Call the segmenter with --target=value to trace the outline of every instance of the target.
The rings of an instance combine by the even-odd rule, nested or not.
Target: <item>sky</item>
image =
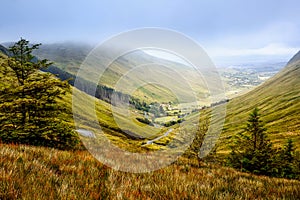
[[[217,65],[230,64],[239,62],[270,61],[286,61],[294,55],[300,48],[300,0],[294,0],[167,0],[109,0],[105,1],[99,0],[1,0],[0,7],[0,43],[16,41],[22,37],[32,42],[51,43],[69,41],[85,42],[98,44],[114,35],[129,30],[146,27],[157,27],[171,29],[183,33],[198,42]]]

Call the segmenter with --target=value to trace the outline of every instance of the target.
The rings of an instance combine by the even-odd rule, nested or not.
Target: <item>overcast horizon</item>
[[[137,0],[129,1],[98,1],[94,0],[76,1],[66,0],[62,1],[54,0],[41,1],[37,0],[2,0],[1,4],[0,43],[16,41],[22,37],[32,42],[53,43],[68,41],[97,44],[121,32],[144,27],[156,27],[170,29],[183,33],[200,44],[217,65],[253,61],[272,61],[276,62],[287,61],[300,49],[300,14],[299,10],[300,2],[295,0],[279,1],[252,1],[248,2],[232,0],[222,2],[217,0],[207,1],[191,1],[187,2],[182,0],[170,1],[164,1],[154,0],[150,2],[142,2]]]

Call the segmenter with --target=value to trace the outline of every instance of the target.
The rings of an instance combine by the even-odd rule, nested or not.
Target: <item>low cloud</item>
[[[208,54],[214,57],[237,56],[283,56],[281,57],[291,56],[298,52],[300,48],[291,47],[280,44],[267,44],[269,45],[259,48],[247,48],[249,49],[244,48],[240,49],[228,48],[212,48],[207,50]]]

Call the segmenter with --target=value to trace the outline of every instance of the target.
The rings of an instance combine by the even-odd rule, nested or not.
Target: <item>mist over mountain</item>
[[[148,102],[160,101],[161,102],[177,101],[175,96],[165,88],[172,83],[171,86],[178,95],[186,102],[190,102],[194,98],[192,93],[185,86],[188,82],[195,91],[198,97],[204,97],[207,93],[207,88],[202,78],[194,67],[166,59],[156,57],[141,50],[136,50],[120,56],[113,61],[110,66],[104,66],[104,63],[111,58],[111,52],[115,48],[111,48],[102,54],[98,55],[97,59],[85,66],[85,71],[80,75],[82,79],[91,80],[98,80],[96,82],[107,87],[114,88],[120,79],[124,80],[123,85],[124,93],[130,93],[130,88],[138,87],[134,96],[142,99]],[[93,47],[89,45],[70,43],[63,43],[59,44],[50,44],[42,45],[40,49],[37,50],[33,53],[39,58],[52,60],[55,66],[71,74],[76,75],[78,71],[90,53],[93,52]],[[160,86],[147,83],[146,79],[149,79],[148,82],[156,82],[160,84]],[[100,80],[96,75],[102,72],[102,76]]]

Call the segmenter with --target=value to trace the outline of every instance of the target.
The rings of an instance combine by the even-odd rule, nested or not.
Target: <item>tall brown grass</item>
[[[92,157],[87,151],[78,151],[74,152],[57,150],[48,148],[26,146],[22,145],[10,145],[0,144],[0,199],[300,199],[300,182],[295,180],[290,180],[264,177],[238,172],[232,169],[204,163],[199,163],[195,160],[181,158],[169,167],[151,173],[137,174],[116,171],[105,166]]]

